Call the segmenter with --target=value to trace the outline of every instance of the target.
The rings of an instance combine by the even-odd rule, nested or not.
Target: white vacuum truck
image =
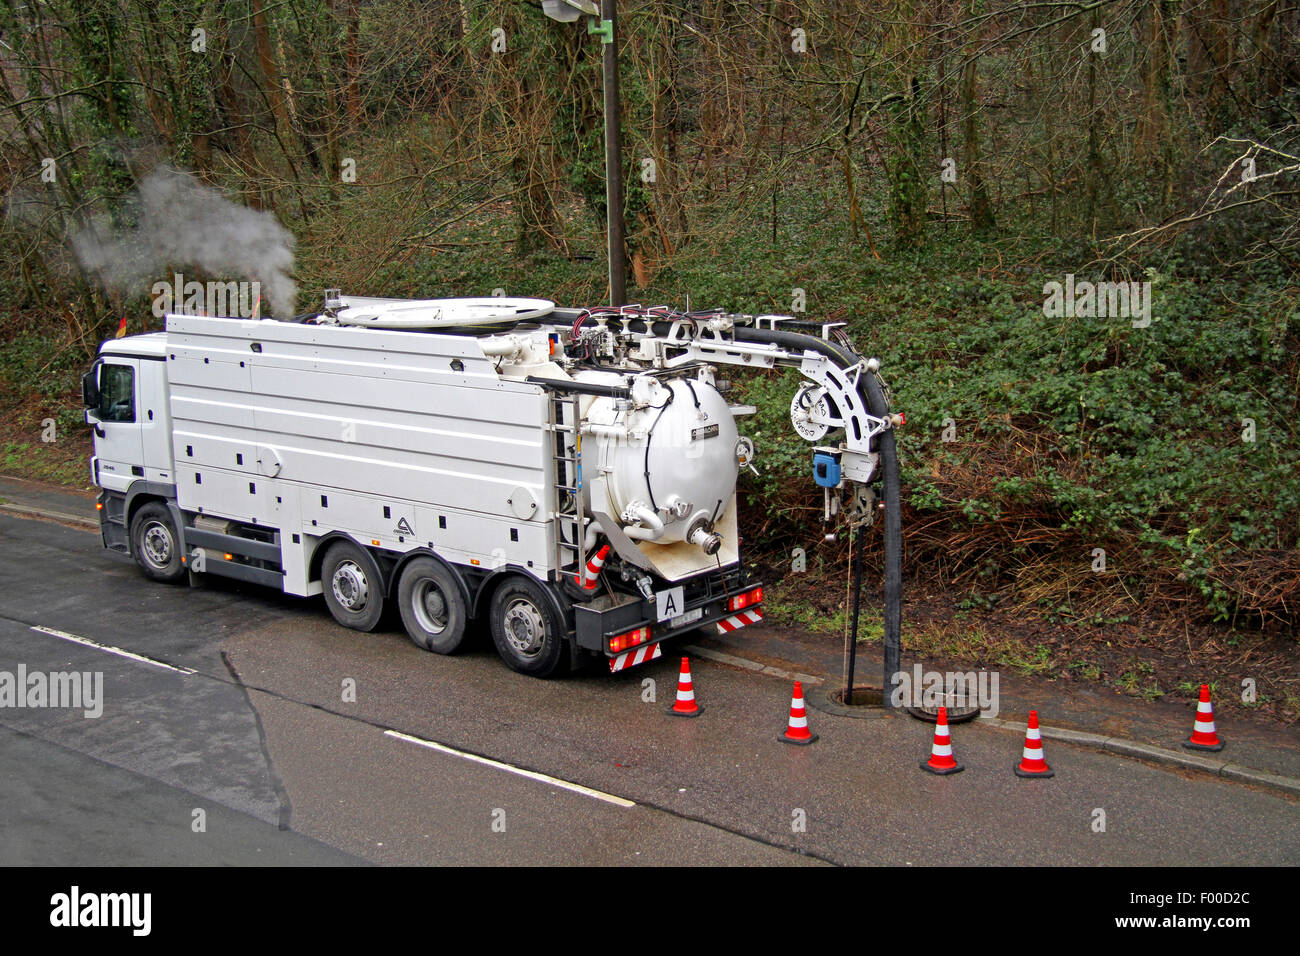
[[[739,467],[753,466],[754,444],[738,433],[738,421],[754,409],[729,405],[715,377],[719,366],[798,367],[807,380],[791,401],[793,425],[809,441],[835,433],[839,442],[814,449],[814,478],[825,490],[826,515],[871,520],[883,436],[892,455],[892,417],[875,366],[824,327],[820,336],[790,330],[794,319],[638,308],[561,309],[544,300],[500,299],[401,300],[346,297],[330,289],[323,311],[289,321],[167,315],[166,331],[106,341],[82,384],[86,418],[95,430],[93,469],[104,546],[133,557],[147,576],[163,582],[209,573],[274,587],[296,596],[321,594],[337,622],[370,631],[393,602],[415,644],[442,654],[461,648],[474,622],[486,619],[499,654],[516,671],[542,676],[595,655],[614,672],[662,656],[662,641],[704,626],[729,631],[761,619],[762,588],[747,578],[740,560],[735,486]]]

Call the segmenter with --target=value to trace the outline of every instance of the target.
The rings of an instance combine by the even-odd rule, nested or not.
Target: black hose
[[[667,407],[672,403],[675,396],[670,384],[668,388],[668,396],[663,405],[659,407],[659,412],[646,436],[646,440],[644,464],[644,477],[652,511],[658,511],[652,489],[649,468],[649,462],[650,446],[655,430]]]
[[[900,672],[901,640],[901,589],[902,543],[900,485],[896,437],[892,427],[876,438],[881,463],[885,517],[885,570],[884,593],[885,612],[884,631],[883,701],[886,708],[891,708],[895,683]],[[861,361],[860,357],[826,340],[798,333],[738,326],[733,330],[736,341],[771,344],[790,349],[815,351],[847,368]],[[888,399],[877,375],[865,371],[858,379],[858,390],[871,414],[884,419],[891,414]],[[860,576],[854,587],[861,589]],[[851,637],[856,647],[856,632]]]

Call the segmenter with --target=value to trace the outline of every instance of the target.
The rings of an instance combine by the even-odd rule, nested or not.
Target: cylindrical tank
[[[593,507],[620,520],[628,537],[667,544],[682,541],[692,542],[713,555],[721,543],[712,526],[734,494],[738,470],[736,425],[726,400],[706,378],[674,378],[665,380],[641,374],[632,380],[632,400],[603,397],[591,398],[584,406],[583,491],[589,511]],[[604,473],[605,501],[590,501],[590,478]],[[576,376],[579,380],[621,385],[608,373],[583,372]]]

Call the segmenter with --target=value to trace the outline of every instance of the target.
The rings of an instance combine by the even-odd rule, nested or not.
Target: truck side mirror
[[[83,406],[87,409],[93,409],[98,408],[100,401],[100,394],[98,384],[99,363],[97,361],[82,378],[82,394]]]

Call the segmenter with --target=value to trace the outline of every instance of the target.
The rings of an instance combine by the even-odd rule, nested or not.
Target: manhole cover
[[[839,716],[859,718],[878,718],[891,716],[891,712],[883,706],[883,696],[880,688],[854,685],[851,705],[845,703],[846,697],[845,689],[841,686],[822,686],[807,697],[809,705],[820,711]]]

